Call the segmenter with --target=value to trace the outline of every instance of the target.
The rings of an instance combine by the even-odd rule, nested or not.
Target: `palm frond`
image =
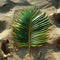
[[[46,15],[46,14],[41,12],[40,9],[39,9],[35,7],[36,8],[31,9],[27,9],[22,11],[23,12],[19,12],[18,16],[15,20],[15,22],[13,26],[13,34],[15,39],[14,39],[17,45],[18,44],[20,46],[26,46],[31,45],[33,47],[44,44],[46,42],[47,38],[46,36],[48,32],[47,30],[50,25],[49,20]]]

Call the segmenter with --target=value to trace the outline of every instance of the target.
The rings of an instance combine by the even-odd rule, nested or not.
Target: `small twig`
[[[38,56],[37,59],[37,60],[41,60],[40,59],[42,55],[42,52],[40,51]]]

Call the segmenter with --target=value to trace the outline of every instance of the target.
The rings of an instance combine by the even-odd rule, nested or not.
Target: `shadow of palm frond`
[[[40,9],[45,9],[51,7],[52,6],[51,2],[50,4],[48,3],[43,5],[38,7],[40,7]]]
[[[54,5],[57,10],[59,8],[60,0],[46,0],[51,3],[52,3],[53,7]]]
[[[19,6],[30,6],[31,4],[27,1],[20,3],[15,3],[9,0],[7,0],[7,4],[5,4],[2,6],[0,6],[0,13],[5,13],[10,11],[10,8],[11,10],[14,6],[18,5]]]
[[[6,29],[6,26],[7,22],[5,21],[0,21],[0,33]]]

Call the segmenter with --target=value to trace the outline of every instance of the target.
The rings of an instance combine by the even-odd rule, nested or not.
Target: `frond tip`
[[[28,46],[29,45],[33,47],[40,45],[41,45],[46,42],[47,38],[46,36],[48,27],[50,26],[49,20],[46,15],[46,14],[41,12],[40,9],[36,8],[32,8],[34,9],[29,9],[23,10],[21,13],[20,11],[17,18],[15,18],[15,22],[13,26],[13,31],[14,39],[16,44],[22,47],[23,46]]]

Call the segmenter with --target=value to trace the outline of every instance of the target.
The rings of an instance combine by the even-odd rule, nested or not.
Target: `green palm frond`
[[[49,20],[46,15],[46,14],[41,12],[40,9],[36,8],[32,8],[34,9],[27,9],[20,12],[19,13],[17,17],[16,19],[15,17],[15,22],[13,26],[13,34],[15,39],[14,39],[17,45],[22,46],[26,46],[31,45],[33,47],[44,44],[46,42],[47,38],[46,36],[48,32],[47,31],[47,30],[50,25]]]

